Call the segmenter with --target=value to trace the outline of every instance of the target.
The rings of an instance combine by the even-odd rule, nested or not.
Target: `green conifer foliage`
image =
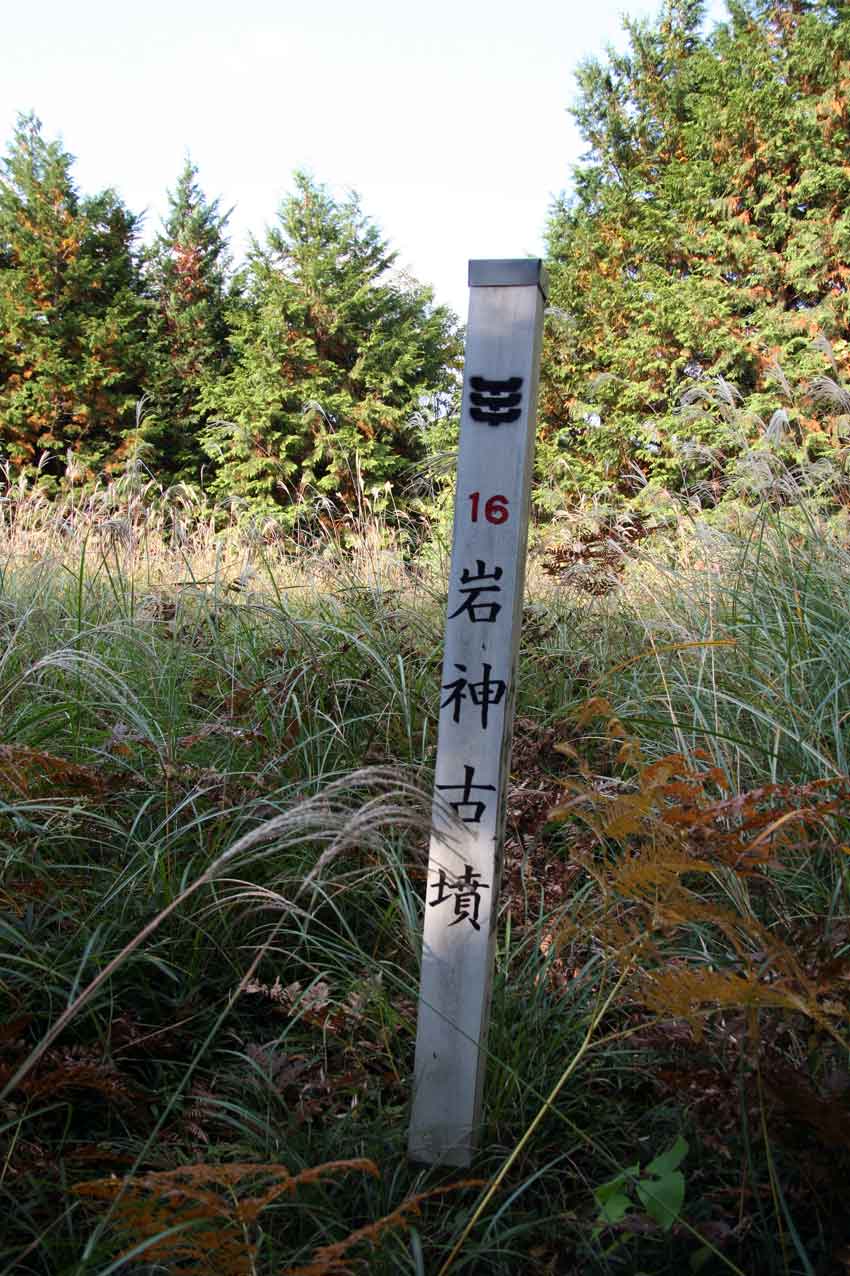
[[[443,307],[433,307],[431,291],[393,271],[394,257],[376,226],[364,215],[354,194],[341,202],[308,176],[296,174],[294,193],[284,201],[276,225],[267,232],[264,244],[254,244],[242,284],[244,291],[231,313],[235,366],[229,375],[205,392],[204,405],[214,417],[204,431],[204,446],[219,468],[213,485],[219,493],[247,498],[254,508],[288,516],[317,495],[352,502],[357,474],[367,487],[390,483],[421,450],[420,436],[411,419],[424,403],[449,392],[460,349],[455,317]]]
[[[809,391],[817,374],[828,372],[823,337],[829,338],[839,380],[850,365],[850,266],[850,19],[845,6],[815,0],[731,0],[729,21],[702,35],[702,4],[694,0],[668,0],[657,24],[628,22],[629,49],[581,67],[575,115],[589,149],[575,172],[573,195],[555,205],[548,225],[553,313],[549,323],[543,391],[550,463],[573,492],[611,486],[627,493],[638,474],[672,484],[716,465],[742,444],[741,426],[783,404],[797,441],[823,432],[825,405]]]
[[[39,121],[30,115],[20,117],[8,154],[0,167],[0,449],[17,468],[35,466],[46,452],[54,458],[47,471],[59,474],[69,449],[84,467],[117,460],[132,426],[142,364],[143,312],[133,251],[137,222],[111,190],[81,199],[71,177],[72,157],[57,143],[44,140]]]
[[[211,386],[228,370],[230,360],[229,327],[227,319],[229,254],[225,231],[229,214],[220,214],[217,200],[207,200],[197,181],[197,168],[188,158],[173,193],[169,192],[169,212],[146,260],[146,274],[154,305],[148,337],[148,373],[146,388],[149,398],[145,436],[157,447],[157,470],[181,479],[197,479],[204,458],[199,435],[206,418],[199,402],[202,390]]]

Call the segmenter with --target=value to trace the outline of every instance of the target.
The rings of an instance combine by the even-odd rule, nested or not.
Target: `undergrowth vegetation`
[[[835,1273],[850,1267],[850,1232],[844,1198],[850,1131],[847,1025],[850,937],[847,724],[850,707],[847,524],[805,508],[740,510],[624,544],[628,562],[590,590],[554,580],[532,560],[523,638],[483,1138],[469,1178],[408,1162],[406,1140],[445,592],[444,551],[437,540],[418,548],[375,520],[354,521],[311,540],[208,516],[185,493],[134,486],[49,505],[10,485],[0,508],[0,925],[2,932],[0,1259],[2,1270],[34,1273],[391,1273]]]

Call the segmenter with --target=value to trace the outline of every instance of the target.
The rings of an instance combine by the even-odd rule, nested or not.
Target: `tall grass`
[[[629,566],[619,590],[597,598],[559,588],[530,571],[482,1153],[474,1171],[483,1184],[417,1199],[448,1178],[406,1162],[405,1147],[445,583],[441,551],[412,552],[385,523],[365,517],[297,542],[207,510],[191,496],[136,482],[47,506],[30,490],[6,488],[0,530],[0,830],[5,1026],[0,1033],[5,1132],[1,1258],[7,1271],[107,1273],[134,1242],[139,1263],[167,1252],[150,1232],[127,1238],[127,1201],[147,1200],[157,1179],[191,1165],[228,1166],[282,1167],[294,1176],[331,1161],[371,1160],[378,1174],[347,1171],[276,1194],[233,1248],[234,1215],[220,1225],[223,1272],[295,1270],[320,1248],[355,1237],[345,1254],[374,1271],[541,1272],[828,1271],[846,1240],[824,1166],[844,1165],[846,1102],[839,1045],[810,1014],[706,1005],[693,1021],[648,1009],[631,959],[716,970],[754,948],[754,927],[842,963],[850,941],[841,808],[798,833],[753,880],[720,871],[693,888],[707,907],[723,900],[735,913],[734,945],[699,921],[674,929],[673,949],[652,959],[627,929],[643,905],[615,895],[612,875],[622,856],[651,854],[666,826],[669,798],[619,837],[598,812],[638,792],[642,767],[675,752],[723,775],[727,793],[809,783],[846,774],[848,556],[840,538],[815,518],[764,516],[721,530],[691,527]],[[628,1167],[643,1166],[683,1133],[689,1142],[684,1205],[667,1231],[640,1209],[630,1170],[631,1208],[619,1223],[605,1217],[594,1191]],[[113,1175],[125,1187],[93,1198],[74,1186]],[[576,800],[586,817],[547,821],[547,810]],[[792,1103],[767,1094],[784,1075]],[[595,718],[578,716],[591,698],[606,705]],[[152,1209],[148,1222],[168,1232],[170,1216]],[[725,1145],[711,1135],[712,1101]],[[315,1270],[341,1270],[328,1253]],[[359,1239],[364,1224],[395,1218]]]

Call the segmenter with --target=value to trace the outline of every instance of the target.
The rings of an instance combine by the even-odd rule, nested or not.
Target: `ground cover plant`
[[[378,519],[353,520],[308,547],[249,524],[241,529],[170,491],[134,482],[50,505],[24,484],[7,486],[2,503],[0,825],[2,836],[2,1269],[33,1272],[516,1272],[837,1272],[849,1265],[843,1193],[850,1125],[846,1032],[848,959],[847,760],[846,521],[801,504],[790,511],[733,507],[714,523],[682,521],[676,538],[633,542],[623,571],[601,559],[596,584],[553,581],[543,549],[531,560],[511,782],[509,830],[481,1153],[467,1178],[409,1164],[405,1152],[445,580],[444,549],[433,541],[418,552]]]

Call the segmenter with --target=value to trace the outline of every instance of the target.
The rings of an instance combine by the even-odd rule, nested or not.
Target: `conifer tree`
[[[392,272],[395,258],[377,227],[363,213],[355,195],[340,202],[307,175],[296,174],[294,193],[286,199],[263,244],[254,243],[243,282],[244,294],[231,312],[235,364],[232,372],[204,395],[204,405],[214,416],[204,433],[205,448],[218,465],[216,490],[248,498],[256,509],[291,514],[308,493],[324,493],[331,499],[351,500],[356,473],[370,486],[393,480],[420,449],[419,435],[410,420],[425,401],[449,392],[460,351],[456,320],[446,308],[433,306],[431,290]]]
[[[0,168],[0,448],[16,467],[35,466],[46,452],[53,458],[46,471],[59,474],[69,449],[84,467],[118,460],[134,419],[134,403],[138,398],[143,355],[143,308],[134,253],[137,220],[110,189],[82,199],[71,177],[72,158],[57,141],[47,142],[35,116],[20,116],[10,148]]]
[[[549,228],[553,305],[545,363],[543,402],[550,443],[560,445],[562,481],[579,491],[607,484],[627,490],[637,469],[667,482],[740,445],[740,428],[782,403],[796,439],[822,433],[824,406],[811,388],[829,370],[824,353],[828,337],[839,377],[849,371],[850,192],[850,20],[845,7],[822,0],[729,0],[730,18],[709,35],[701,34],[702,4],[694,0],[668,0],[657,24],[628,22],[629,49],[581,67],[575,115],[589,149],[574,173],[574,193],[553,208]]]
[[[150,400],[146,436],[157,447],[159,468],[178,478],[197,478],[203,458],[199,435],[206,418],[199,402],[202,390],[210,388],[228,369],[230,360],[229,327],[227,320],[229,253],[224,231],[230,214],[220,214],[218,200],[208,200],[197,182],[197,167],[187,158],[174,192],[169,192],[169,212],[147,258],[147,281],[154,301],[148,340],[148,372],[146,388]]]

